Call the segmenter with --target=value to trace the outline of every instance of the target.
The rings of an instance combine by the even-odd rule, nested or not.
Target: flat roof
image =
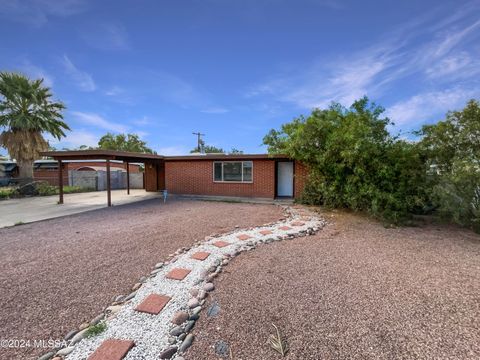
[[[153,154],[148,154],[132,152],[128,152],[109,150],[78,150],[74,151],[49,151],[39,153],[43,156],[53,157],[56,160],[80,160],[93,159],[98,160],[102,159],[117,160],[132,162],[139,162],[156,160],[173,161],[182,161],[225,160],[244,160],[267,159],[288,159],[288,156],[279,154],[196,154],[176,156],[165,156]]]
[[[56,160],[87,160],[85,159],[94,160],[118,160],[132,162],[142,162],[146,160],[162,160],[165,158],[160,155],[143,153],[108,150],[77,150],[73,151],[51,151],[41,152],[40,155],[54,158]]]
[[[244,160],[267,159],[285,159],[289,158],[285,155],[273,154],[196,154],[192,155],[172,156],[165,156],[165,161],[185,161],[218,160]]]

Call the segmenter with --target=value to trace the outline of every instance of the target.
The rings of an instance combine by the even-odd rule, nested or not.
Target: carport
[[[130,194],[130,182],[129,163],[142,163],[145,165],[144,182],[146,191],[154,191],[163,190],[165,186],[165,174],[164,157],[160,155],[118,151],[110,150],[81,150],[77,151],[52,151],[42,152],[41,155],[53,158],[54,160],[58,161],[59,204],[63,204],[64,200],[63,187],[63,162],[70,160],[106,160],[107,188],[107,205],[112,207],[111,196],[110,165],[110,161],[114,160],[126,163],[127,175],[127,194]]]

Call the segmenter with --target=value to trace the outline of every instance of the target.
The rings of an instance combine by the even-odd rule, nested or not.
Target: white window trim
[[[241,161],[233,160],[231,161],[213,161],[212,166],[212,174],[213,182],[216,183],[237,184],[249,184],[253,183],[254,174],[254,170],[253,161],[249,160],[245,161]],[[242,163],[242,180],[240,181],[224,181],[223,178],[223,169],[224,163]],[[251,176],[252,180],[248,181],[244,181],[243,179],[244,173],[243,168],[244,170],[244,163],[246,162],[250,162],[251,164],[252,174]],[[217,163],[221,163],[222,165],[222,180],[215,180],[215,164]]]

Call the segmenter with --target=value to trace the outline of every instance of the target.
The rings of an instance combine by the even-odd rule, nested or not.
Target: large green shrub
[[[426,181],[425,161],[417,144],[408,142],[392,137],[386,129],[390,119],[382,117],[383,108],[369,102],[367,98],[362,98],[347,109],[336,103],[324,110],[316,109],[307,117],[300,117],[282,126],[280,131],[272,130],[263,138],[271,153],[282,153],[302,162],[309,167],[309,176],[302,200],[307,203],[346,208],[369,212],[375,216],[392,222],[399,223],[407,219],[411,213],[422,211],[428,202],[425,191]]]
[[[480,232],[480,103],[471,99],[463,110],[447,113],[446,119],[433,125],[425,125],[419,133],[423,137],[419,145],[428,156],[428,163],[431,174],[431,198],[436,210],[441,217]]]

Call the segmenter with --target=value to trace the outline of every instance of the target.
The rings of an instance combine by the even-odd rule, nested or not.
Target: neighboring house
[[[105,175],[106,169],[105,164],[105,160],[85,161],[72,160],[64,163],[63,182],[65,184],[90,188],[97,190],[106,190],[106,185]],[[58,162],[54,160],[36,160],[34,164],[33,176],[35,181],[46,181],[52,185],[58,185]],[[0,161],[0,186],[15,182],[18,175],[18,167],[14,161]],[[112,188],[117,189],[126,188],[126,164],[122,162],[112,162],[110,164],[111,168]],[[143,188],[143,172],[140,172],[141,164],[129,164],[130,178],[132,188]]]
[[[18,172],[16,164],[12,162],[6,161],[0,161],[0,186],[5,186],[10,185],[13,181],[12,179],[18,175]]]

